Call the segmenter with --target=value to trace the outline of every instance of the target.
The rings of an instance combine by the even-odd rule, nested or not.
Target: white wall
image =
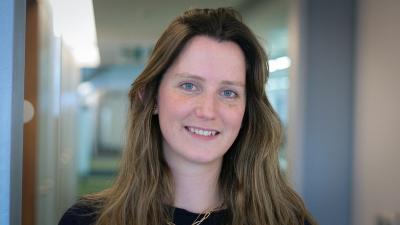
[[[360,0],[358,8],[358,25],[356,59],[356,65],[355,124],[355,136],[353,196],[353,225],[370,225],[375,224],[376,214],[400,212],[400,24],[400,1],[392,0],[377,1],[373,0]]]
[[[53,27],[54,22],[51,5],[48,1],[40,1],[38,5],[39,11],[39,69],[38,74],[39,84],[38,106],[37,110],[38,120],[38,141],[36,203],[36,224],[41,225],[52,225],[57,223],[64,211],[76,201],[76,178],[75,173],[77,169],[74,163],[75,154],[77,146],[76,131],[75,112],[77,108],[77,103],[75,91],[80,78],[79,69],[71,55],[71,50],[62,42],[61,38],[54,36]]]

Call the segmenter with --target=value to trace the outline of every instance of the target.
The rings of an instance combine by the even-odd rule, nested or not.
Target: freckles
[[[238,121],[242,121],[244,114],[244,110],[245,112],[244,106],[238,105],[239,104],[230,103],[228,104],[226,104],[226,109],[224,114],[230,117],[231,119],[240,122]]]
[[[165,100],[172,103],[176,103],[176,104],[182,101],[182,96],[178,93],[177,92],[173,87],[165,87],[165,89],[163,93],[163,98],[167,99]]]
[[[192,98],[191,97],[191,96],[182,95],[182,94],[177,93],[175,94],[171,97],[170,102],[174,104],[175,105],[186,105],[190,104]]]
[[[245,108],[245,104],[242,105],[242,104],[228,102],[226,105],[228,109],[238,114],[244,114]]]
[[[227,105],[230,109],[234,110],[239,111],[241,110],[241,106],[236,103],[237,104],[233,103],[228,103]]]

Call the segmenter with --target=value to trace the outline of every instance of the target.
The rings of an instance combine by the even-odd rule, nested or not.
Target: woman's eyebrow
[[[225,80],[221,82],[221,84],[226,85],[230,85],[242,87],[245,87],[244,83],[243,83],[239,81],[233,81]]]
[[[184,78],[188,78],[202,81],[206,80],[202,77],[197,75],[186,73],[176,73],[178,74],[174,74],[178,77]]]

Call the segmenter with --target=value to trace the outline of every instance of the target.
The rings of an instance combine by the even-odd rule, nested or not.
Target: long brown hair
[[[241,47],[246,59],[246,108],[241,129],[235,141],[224,157],[219,182],[229,217],[228,224],[237,225],[287,225],[302,224],[306,221],[314,224],[302,201],[294,191],[290,188],[282,175],[278,165],[278,153],[281,142],[282,131],[280,122],[266,96],[265,87],[269,74],[266,54],[254,35],[247,26],[242,23],[239,13],[231,8],[219,8],[217,9],[194,9],[186,11],[169,25],[156,44],[148,63],[139,77],[135,80],[129,93],[130,100],[127,139],[118,176],[113,186],[105,191],[84,197],[88,201],[96,201],[100,209],[96,225],[161,225],[172,219],[172,212],[168,206],[172,204],[174,199],[174,188],[172,175],[162,155],[161,134],[157,115],[153,115],[159,84],[163,75],[180,53],[188,40],[198,35],[204,35],[220,41],[233,41]]]

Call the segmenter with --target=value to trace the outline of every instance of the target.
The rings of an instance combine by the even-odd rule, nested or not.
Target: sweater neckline
[[[176,207],[172,207],[174,210],[175,214],[181,215],[194,216],[204,215],[204,213],[200,213],[192,212],[188,210],[182,208]],[[219,209],[212,212],[212,214],[226,214],[228,210],[225,208],[221,208],[223,209]]]

